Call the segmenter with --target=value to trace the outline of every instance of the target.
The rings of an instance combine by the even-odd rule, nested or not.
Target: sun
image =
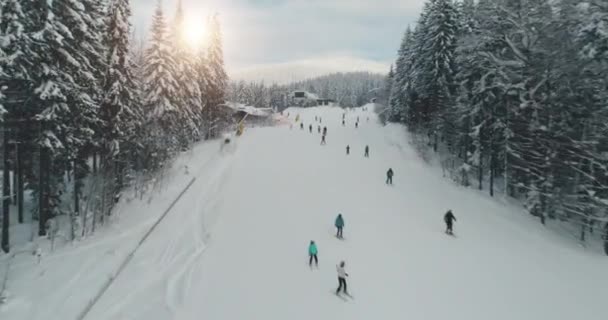
[[[182,35],[184,41],[187,45],[193,49],[197,49],[203,46],[206,40],[206,36],[205,23],[201,17],[190,16],[185,18],[183,25]]]

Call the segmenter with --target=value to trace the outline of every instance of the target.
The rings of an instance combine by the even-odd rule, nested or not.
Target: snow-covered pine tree
[[[39,163],[36,168],[38,179],[30,181],[34,191],[34,195],[39,201],[39,234],[45,234],[45,225],[48,217],[59,212],[59,196],[63,183],[63,173],[71,161],[75,159],[85,146],[91,143],[96,121],[97,98],[94,93],[100,84],[95,71],[101,53],[92,49],[99,48],[99,33],[90,23],[98,17],[91,16],[81,1],[56,0],[51,2],[37,1],[27,1],[22,3],[32,21],[32,27],[29,31],[33,40],[32,49],[39,58],[30,70],[30,74],[33,90],[30,102],[35,110],[35,119],[40,128],[40,135],[35,138],[40,147],[38,159]]]
[[[178,96],[179,92],[178,83],[176,79],[176,64],[173,58],[167,25],[164,18],[161,2],[159,0],[153,17],[148,48],[146,50],[144,71],[145,93],[145,99],[144,104],[145,112],[148,116],[147,122],[148,136],[146,143],[152,155],[149,165],[155,168],[161,167],[165,160],[169,158],[174,151],[178,141],[179,127],[178,122],[181,116]]]
[[[423,78],[420,82],[422,89],[420,93],[421,107],[420,113],[422,122],[425,123],[433,140],[433,149],[437,151],[440,134],[447,137],[453,130],[449,116],[456,88],[454,78],[456,72],[455,57],[456,38],[458,31],[457,13],[451,0],[433,0],[428,15],[425,20],[424,38],[420,53],[425,57],[419,65],[419,77]]]
[[[225,101],[225,92],[228,82],[228,76],[225,70],[224,64],[223,43],[219,17],[216,13],[209,18],[209,30],[210,34],[207,58],[207,71],[208,69],[207,85],[205,93],[206,103],[206,107],[205,117],[209,127],[212,136],[216,135],[219,129],[228,124],[229,119],[225,111],[221,106]]]
[[[202,94],[196,81],[191,81],[196,78],[196,72],[193,51],[185,40],[184,14],[181,0],[178,0],[176,12],[172,26],[171,37],[173,52],[173,56],[176,66],[176,79],[179,91],[178,97],[180,110],[179,115],[180,119],[179,123],[181,128],[180,143],[183,148],[187,147],[192,141],[199,138],[201,123]]]
[[[210,78],[210,71],[208,67],[207,52],[205,48],[198,48],[194,53],[194,62],[195,76],[194,78],[201,96],[201,106],[198,110],[201,123],[203,137],[207,139],[211,136],[211,125],[210,114],[207,109],[209,101],[208,94]],[[241,93],[245,92],[243,86],[243,90]]]
[[[99,110],[99,114],[101,122],[99,133],[101,140],[102,171],[104,179],[104,186],[107,193],[106,197],[113,201],[125,183],[124,178],[130,179],[127,173],[129,169],[134,169],[133,162],[134,162],[133,151],[138,147],[134,138],[137,127],[141,126],[141,119],[138,113],[132,109],[137,106],[137,89],[133,73],[130,51],[131,46],[130,42],[131,28],[130,20],[131,12],[129,0],[112,0],[109,4],[105,21],[107,26],[104,35],[104,43],[106,50],[105,62],[106,64],[103,87],[104,98]]]
[[[411,53],[412,51],[412,39],[413,35],[409,25],[403,36],[396,61],[392,86],[388,103],[389,111],[389,121],[406,123],[408,113],[407,109],[409,105],[409,93],[408,86],[413,57]]]

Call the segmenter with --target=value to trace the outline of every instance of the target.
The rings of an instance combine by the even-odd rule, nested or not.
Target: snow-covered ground
[[[45,256],[38,266],[33,256],[18,256],[11,262],[7,304],[0,306],[0,319],[75,319],[177,194],[196,176],[194,183],[144,243],[85,319],[203,319],[207,320],[244,319],[433,319],[474,320],[604,319],[604,302],[608,295],[607,258],[595,252],[588,251],[544,228],[516,206],[505,205],[474,191],[460,187],[443,178],[438,170],[422,162],[407,142],[406,130],[399,126],[380,127],[370,110],[347,113],[347,127],[341,127],[342,109],[335,108],[287,109],[292,120],[299,113],[306,130],[293,126],[248,129],[232,148],[220,153],[218,144],[203,144],[177,162],[191,167],[188,175],[178,164],[166,189],[150,201],[123,203],[118,209],[121,218],[112,227],[80,243]],[[337,285],[335,265],[345,259],[349,289],[355,298],[344,301],[332,294]],[[444,235],[442,216],[448,208],[453,210],[457,218],[454,238]],[[308,268],[307,246],[310,240],[318,242],[320,268]],[[333,222],[338,212],[343,214],[346,224],[343,241],[334,238]],[[321,147],[314,117],[319,115],[328,129],[327,145]],[[385,171],[391,166],[395,172],[394,187],[385,186]],[[371,158],[363,158],[364,145],[369,145]],[[362,119],[358,129],[353,128],[356,117]],[[347,143],[351,146],[351,155],[344,154]],[[313,134],[308,132],[308,124],[314,124]]]

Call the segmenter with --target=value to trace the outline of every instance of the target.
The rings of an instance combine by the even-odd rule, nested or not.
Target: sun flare
[[[184,42],[189,46],[194,49],[202,47],[205,43],[206,35],[205,24],[203,18],[197,17],[191,16],[193,17],[188,17],[184,20],[182,34]]]

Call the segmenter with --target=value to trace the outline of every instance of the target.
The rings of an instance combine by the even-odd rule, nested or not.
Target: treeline
[[[366,72],[348,72],[346,73],[335,73],[306,80],[288,85],[288,90],[292,91],[297,90],[305,90],[309,92],[316,93],[321,98],[334,100],[339,106],[346,107],[358,107],[370,102],[377,96],[378,91],[383,85],[384,75]]]
[[[33,198],[33,219],[38,221],[38,236],[54,231],[49,219],[61,215],[69,216],[71,226],[70,239],[93,232],[96,225],[106,220],[125,187],[137,183],[142,184],[168,165],[168,161],[178,152],[189,148],[193,142],[213,135],[228,121],[221,108],[228,79],[224,67],[220,26],[217,15],[208,17],[209,41],[207,48],[194,50],[185,43],[183,9],[179,3],[173,22],[168,23],[159,1],[153,17],[148,39],[141,47],[131,40],[131,12],[129,0],[0,0],[0,78],[4,160],[3,178],[2,250],[9,252],[9,207],[12,202],[17,204],[19,223],[24,222],[24,195],[31,194]],[[10,177],[14,178],[11,191]]]
[[[290,106],[291,100],[288,96],[295,91],[302,90],[316,94],[321,98],[334,100],[339,105],[345,107],[353,107],[360,106],[369,102],[378,95],[378,89],[383,86],[384,79],[383,75],[365,72],[348,72],[331,74],[284,85],[273,84],[269,86],[262,82],[244,82],[246,81],[233,82],[229,85],[227,99],[231,101],[262,108],[275,108],[282,110]]]
[[[487,0],[454,2],[450,0],[429,0],[425,5],[416,27],[405,32],[394,68],[390,74],[387,87],[390,92],[390,120],[405,124],[423,146],[448,155],[442,162],[453,178],[463,184],[488,190],[493,196],[496,188],[510,196],[522,199],[528,211],[543,223],[548,219],[558,219],[574,225],[582,242],[590,231],[602,230],[608,235],[608,170],[608,86],[608,2],[601,0]]]

